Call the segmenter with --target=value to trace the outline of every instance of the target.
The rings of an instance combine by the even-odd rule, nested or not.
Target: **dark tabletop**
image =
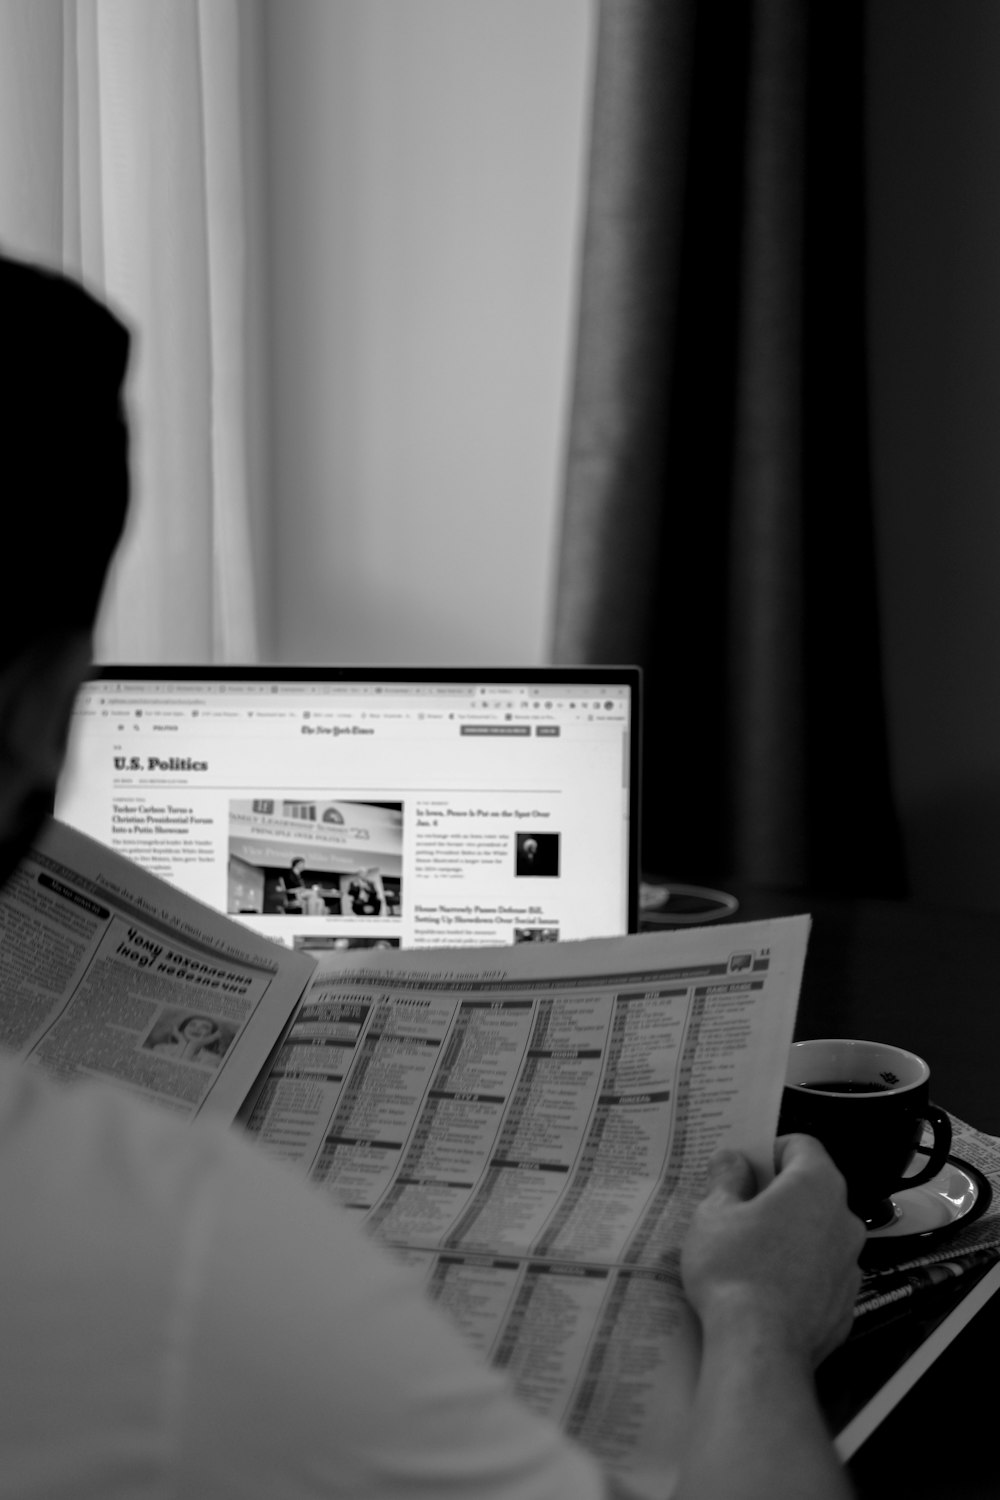
[[[863,1037],[904,1046],[925,1058],[930,1066],[934,1101],[984,1132],[1000,1136],[1000,914],[955,911],[899,902],[836,900],[728,887],[741,899],[735,922],[809,912],[813,920],[795,1033],[796,1039],[826,1036]],[[996,1386],[992,1373],[1000,1343],[1000,1295],[996,1296],[952,1344],[854,1456],[848,1467],[859,1497],[901,1496],[908,1500],[1000,1500],[1000,1459],[993,1453],[992,1436],[997,1420]]]

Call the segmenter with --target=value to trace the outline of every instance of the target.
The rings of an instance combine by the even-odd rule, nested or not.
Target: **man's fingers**
[[[780,1191],[800,1183],[804,1174],[809,1174],[814,1182],[826,1180],[827,1184],[836,1183],[838,1191],[846,1202],[847,1185],[842,1175],[821,1143],[809,1135],[796,1134],[778,1138],[775,1148],[776,1179],[772,1186]],[[857,1241],[859,1254],[865,1238],[864,1225],[852,1214],[848,1221]]]
[[[773,1185],[781,1194],[810,1181],[815,1186],[825,1183],[825,1190],[830,1191],[834,1186],[846,1196],[846,1185],[842,1175],[825,1148],[817,1138],[803,1134],[793,1134],[778,1138],[775,1144],[776,1177]]]
[[[815,1137],[800,1133],[795,1133],[778,1137],[775,1143],[775,1159],[777,1168],[783,1168],[798,1160],[808,1163],[817,1161],[828,1155],[824,1147]]]
[[[720,1192],[724,1195],[746,1200],[754,1196],[757,1190],[756,1176],[749,1160],[743,1153],[732,1150],[722,1150],[715,1153],[708,1163],[706,1179],[706,1193]]]

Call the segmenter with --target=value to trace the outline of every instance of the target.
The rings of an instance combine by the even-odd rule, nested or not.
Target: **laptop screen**
[[[367,946],[481,945],[605,936],[636,930],[638,912],[639,670],[631,668],[489,670],[129,667],[98,668],[78,695],[55,815],[258,932],[291,946],[319,950]]]

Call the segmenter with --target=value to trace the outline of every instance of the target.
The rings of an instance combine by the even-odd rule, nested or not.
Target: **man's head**
[[[0,411],[8,537],[0,583],[0,882],[5,880],[22,857],[49,807],[62,759],[74,695],[89,665],[91,634],[109,562],[123,528],[128,498],[127,432],[121,397],[130,341],[126,330],[108,311],[70,280],[0,256]]]

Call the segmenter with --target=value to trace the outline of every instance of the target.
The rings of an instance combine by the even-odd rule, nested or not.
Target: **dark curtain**
[[[668,878],[889,896],[905,893],[900,841],[891,797],[883,704],[867,424],[865,284],[863,5],[856,0],[750,0],[726,7],[692,0],[604,0],[600,3],[574,397],[569,437],[553,656],[563,662],[639,662],[645,673],[643,867]]]

